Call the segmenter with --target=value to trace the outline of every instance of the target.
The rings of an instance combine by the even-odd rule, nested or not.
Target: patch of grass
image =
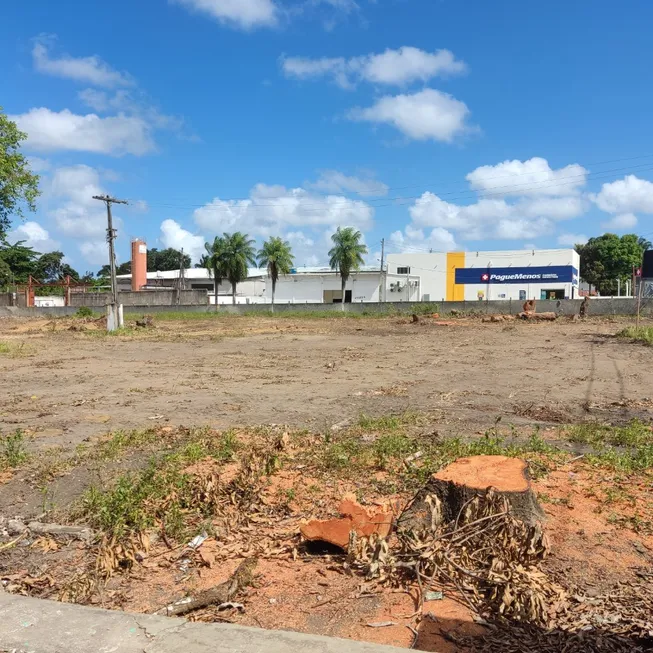
[[[629,472],[643,471],[653,469],[653,432],[650,426],[639,420],[633,420],[626,425],[622,426],[613,426],[594,423],[586,423],[566,427],[563,432],[566,437],[573,442],[590,445],[594,448],[594,452],[588,455],[587,459],[590,463],[611,468],[618,471]]]
[[[652,346],[653,344],[653,327],[643,327],[629,326],[616,334],[617,337],[622,338],[629,339]]]
[[[74,315],[74,317],[80,318],[84,318],[91,317],[94,315],[93,311],[91,308],[84,306],[80,306],[77,310]]]
[[[105,460],[110,460],[115,459],[125,450],[143,447],[155,442],[160,442],[162,437],[160,431],[153,429],[139,430],[125,431],[121,430],[111,433],[109,439],[103,442],[92,452],[94,457]]]
[[[31,347],[25,343],[19,343],[0,341],[0,355],[6,355],[12,357],[17,357],[30,355],[34,352]]]
[[[29,460],[29,455],[26,449],[24,433],[19,429],[13,433],[8,435],[0,436],[0,469],[7,468],[13,469],[18,467]]]
[[[198,484],[198,476],[184,472],[184,468],[193,463],[209,457],[219,462],[226,462],[232,458],[238,446],[237,440],[232,431],[214,435],[199,431],[178,449],[159,458],[153,458],[143,472],[122,475],[110,489],[91,487],[83,496],[79,516],[85,517],[93,526],[118,539],[160,524],[169,537],[181,541],[187,534],[186,527],[190,522],[206,519],[211,516],[214,506],[205,496]]]

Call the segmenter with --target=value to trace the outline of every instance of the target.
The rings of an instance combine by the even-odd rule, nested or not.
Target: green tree
[[[617,279],[623,283],[632,278],[633,268],[641,265],[644,251],[652,245],[646,240],[633,234],[628,234],[620,237],[616,234],[606,233],[601,236],[592,238],[585,245],[577,245],[576,250],[581,258],[580,275],[583,280],[595,288],[602,295],[616,295],[618,286]]]
[[[257,257],[259,267],[266,266],[272,285],[272,312],[274,312],[274,304],[276,285],[280,275],[285,275],[290,273],[294,260],[289,242],[285,241],[279,237],[270,237],[258,252]]]
[[[0,107],[0,240],[4,238],[9,227],[11,215],[23,216],[23,204],[31,211],[35,211],[35,201],[39,194],[38,183],[39,177],[31,172],[27,161],[20,151],[21,142],[26,139],[27,135],[19,130],[14,122],[9,120]]]
[[[68,275],[74,280],[79,280],[79,274],[68,264],[63,262],[64,254],[59,251],[46,253],[41,255],[35,264],[34,276],[44,283],[62,280]]]
[[[334,244],[329,253],[331,268],[339,273],[341,277],[342,309],[344,312],[345,296],[345,289],[347,281],[352,271],[359,270],[364,263],[363,257],[368,251],[366,246],[361,243],[362,236],[361,232],[352,227],[338,227],[336,232],[332,236],[332,241]]]
[[[5,261],[0,258],[0,289],[4,288],[12,283],[13,278],[13,274],[10,267]]]
[[[254,240],[249,239],[249,236],[240,232],[236,232],[232,234],[223,234],[224,246],[224,251],[223,256],[225,277],[229,280],[232,288],[232,303],[236,305],[236,290],[237,284],[247,279],[248,275],[248,266],[256,266]]]
[[[175,270],[179,269],[182,258],[181,252],[173,248],[169,248],[161,250],[154,248],[147,251],[147,272]],[[191,257],[187,254],[183,254],[183,264],[185,269],[189,268],[191,264]]]
[[[18,241],[11,246],[5,241],[0,244],[0,261],[3,261],[9,269],[13,283],[27,283],[29,275],[36,276],[36,262],[40,255],[30,247],[24,245],[24,241]]]
[[[215,310],[218,311],[218,300],[219,286],[226,275],[226,271],[224,258],[225,250],[225,239],[221,237],[215,236],[213,243],[205,243],[206,255],[203,255],[201,259],[204,263],[204,267],[209,271],[209,276],[213,277],[214,281],[215,305]]]
[[[116,266],[116,275],[124,275],[131,274],[131,263],[132,262],[128,261]],[[97,278],[110,279],[110,265],[106,264],[100,268],[97,274]]]

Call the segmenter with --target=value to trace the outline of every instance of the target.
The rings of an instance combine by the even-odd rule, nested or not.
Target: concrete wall
[[[509,301],[472,302],[474,301],[424,303],[420,302],[354,303],[345,305],[345,312],[360,314],[390,314],[394,312],[408,314],[426,307],[445,316],[453,310],[469,313],[486,314],[516,314],[522,311],[522,301]],[[635,315],[637,303],[635,299],[619,298],[597,298],[590,301],[590,316]],[[14,316],[22,317],[75,315],[77,307],[34,308],[0,307],[0,317]],[[163,305],[151,306],[124,306],[125,314],[141,314],[146,312],[151,314],[175,312],[214,313],[214,308],[207,305],[177,306],[167,306]],[[311,313],[318,312],[335,313],[341,310],[341,305],[318,303],[320,304],[285,304],[275,305],[275,313],[291,312],[296,313]],[[577,314],[582,300],[537,301],[537,312],[555,312],[561,315],[570,315]],[[218,308],[218,314],[270,314],[270,305],[256,304],[231,306],[227,304]],[[642,301],[641,314],[648,317],[653,317],[653,301]],[[104,313],[104,307],[94,307],[95,313]]]
[[[173,290],[159,290],[155,291],[140,291],[136,292],[128,291],[118,293],[119,303],[126,307],[133,306],[145,307],[160,306],[170,307],[177,304],[177,292]],[[110,293],[71,293],[71,306],[78,307],[84,306],[91,307],[104,307],[110,300]],[[180,292],[179,304],[185,306],[199,305],[204,306],[208,304],[207,292],[203,290],[185,290]]]

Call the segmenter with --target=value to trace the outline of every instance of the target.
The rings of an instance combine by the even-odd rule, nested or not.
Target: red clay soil
[[[462,458],[449,465],[433,476],[437,479],[476,489],[485,489],[492,486],[502,492],[523,492],[529,489],[529,484],[526,473],[527,465],[523,460],[502,456],[475,456],[467,458]]]

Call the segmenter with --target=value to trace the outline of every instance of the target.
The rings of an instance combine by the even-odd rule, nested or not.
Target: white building
[[[364,267],[351,275],[347,282],[344,299],[346,303],[427,301],[477,301],[511,299],[517,300],[574,298],[578,296],[580,258],[573,249],[553,249],[480,252],[418,253],[388,254],[384,274],[376,267]],[[342,301],[340,276],[328,267],[294,268],[292,273],[279,277],[274,300],[279,304],[322,303],[338,303]],[[272,285],[265,269],[251,268],[247,280],[237,284],[236,303],[241,304],[271,304]],[[215,302],[214,280],[204,268],[191,268],[184,271],[184,287],[188,289],[204,289],[208,291],[210,304]],[[176,287],[179,270],[147,273],[147,289]],[[223,280],[218,289],[218,302],[223,305],[232,303],[232,289],[228,281]],[[130,275],[119,275],[119,289],[130,290]]]
[[[275,303],[282,304],[313,303],[340,303],[342,299],[340,276],[328,267],[294,268],[291,274],[281,276],[276,284]],[[380,302],[381,274],[378,268],[364,267],[357,272],[352,273],[347,282],[345,292],[345,302]],[[251,268],[248,272],[248,279],[238,284],[236,288],[236,304],[271,303],[272,285],[265,269]],[[202,268],[190,268],[184,271],[184,288],[189,289],[206,289],[209,294],[209,303],[215,304],[215,284],[207,269]],[[177,287],[179,270],[148,272],[146,289],[166,288]],[[229,281],[223,280],[218,287],[218,304],[232,304],[232,289]],[[119,290],[131,290],[131,275],[118,275]]]
[[[552,299],[574,298],[578,296],[580,257],[573,249],[552,249],[548,250],[524,250],[506,251],[390,254],[387,259],[385,294],[381,301],[448,301]]]

